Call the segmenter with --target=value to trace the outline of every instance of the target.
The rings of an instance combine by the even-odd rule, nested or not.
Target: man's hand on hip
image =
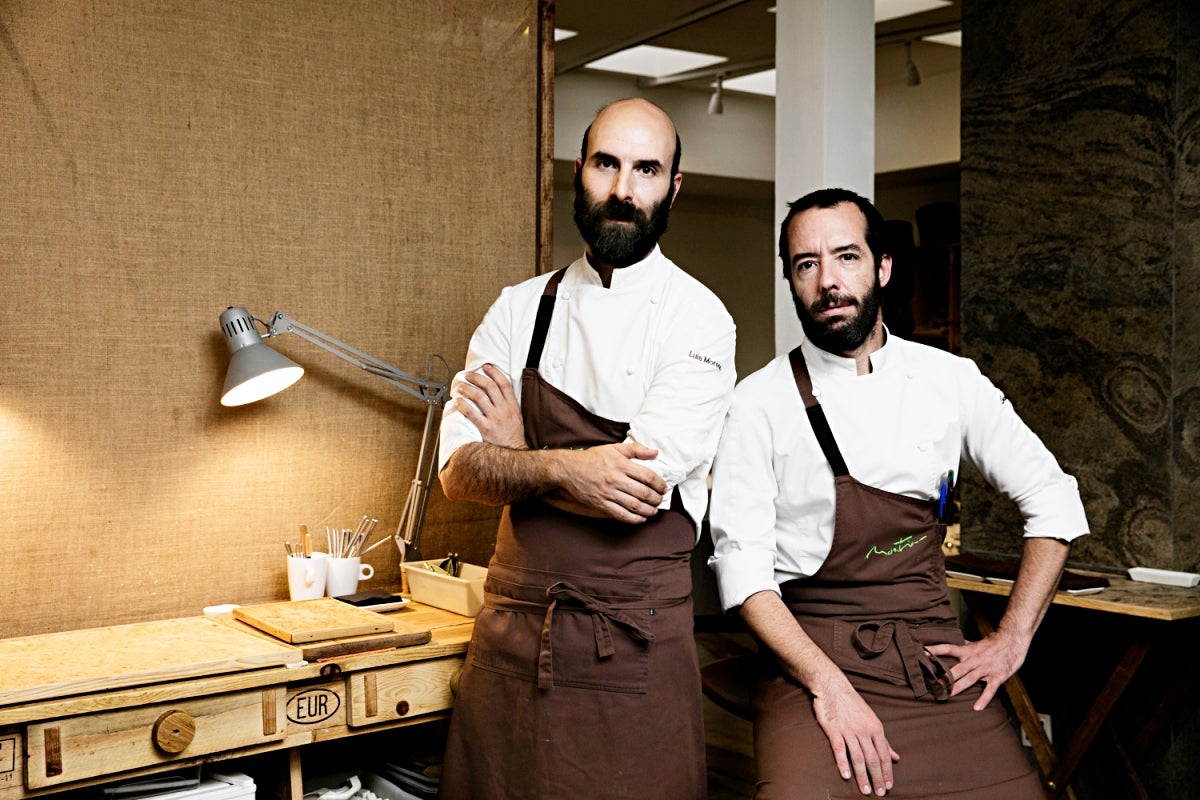
[[[951,696],[957,695],[979,682],[984,683],[983,693],[973,706],[974,710],[983,710],[990,702],[1002,685],[1015,674],[1023,663],[1029,647],[1030,641],[1000,629],[993,632],[981,640],[967,643],[963,645],[943,644],[930,645],[926,649],[935,656],[955,658],[959,662],[948,671],[952,682]]]

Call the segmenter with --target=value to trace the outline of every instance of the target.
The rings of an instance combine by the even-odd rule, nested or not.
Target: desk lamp
[[[403,563],[407,554],[417,552],[427,504],[437,442],[437,411],[448,395],[449,366],[441,356],[431,355],[427,363],[427,377],[422,378],[409,374],[361,352],[278,311],[266,322],[254,317],[243,307],[230,307],[220,315],[220,324],[231,355],[221,400],[223,406],[239,406],[260,400],[286,389],[300,379],[304,371],[299,365],[264,344],[263,339],[292,333],[384,380],[425,403],[427,410],[416,473],[409,490],[407,501],[394,537]],[[443,381],[431,379],[435,359],[445,367],[447,379]],[[259,334],[256,323],[264,325],[265,333]]]

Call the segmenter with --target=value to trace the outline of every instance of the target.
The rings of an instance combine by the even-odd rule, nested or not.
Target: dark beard
[[[832,294],[824,296],[810,307],[804,306],[796,293],[795,288],[791,287],[794,304],[805,335],[811,342],[824,351],[836,354],[850,353],[858,349],[872,333],[879,316],[879,305],[880,283],[876,271],[876,280],[871,290],[857,303],[858,313],[851,318],[824,323],[817,321],[818,312],[831,305],[844,302],[848,295]]]
[[[581,235],[597,259],[613,268],[624,268],[640,261],[650,253],[667,229],[673,185],[664,199],[651,207],[648,214],[631,204],[610,196],[608,200],[590,204],[583,189],[581,176],[577,172],[575,179],[574,220]],[[613,221],[633,222],[633,225],[620,225]]]

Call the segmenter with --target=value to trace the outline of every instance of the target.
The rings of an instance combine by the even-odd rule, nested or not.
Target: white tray
[[[1190,588],[1200,584],[1200,574],[1139,567],[1135,567],[1128,570],[1129,575],[1132,580],[1136,581]]]

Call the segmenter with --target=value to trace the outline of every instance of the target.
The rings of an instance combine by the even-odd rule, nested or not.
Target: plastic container
[[[385,777],[369,772],[362,775],[363,787],[377,796],[386,800],[421,800],[420,796],[410,793]]]
[[[346,772],[306,779],[303,781],[304,797],[310,800],[363,800],[371,794],[382,800],[422,800],[419,796],[408,792],[390,780],[373,772]],[[357,785],[350,782],[351,777],[357,778]]]
[[[238,773],[212,773],[200,780],[197,785],[187,788],[153,791],[152,786],[168,782],[162,777],[143,779],[113,784],[102,791],[102,797],[118,800],[125,798],[136,798],[136,800],[173,800],[254,800],[256,793],[255,783],[249,776]]]
[[[458,578],[424,568],[425,563],[439,564],[443,560],[439,560],[408,562],[401,564],[412,598],[416,602],[433,606],[459,614],[472,617],[477,615],[483,604],[483,586],[487,573],[486,568],[467,563],[460,564]]]

